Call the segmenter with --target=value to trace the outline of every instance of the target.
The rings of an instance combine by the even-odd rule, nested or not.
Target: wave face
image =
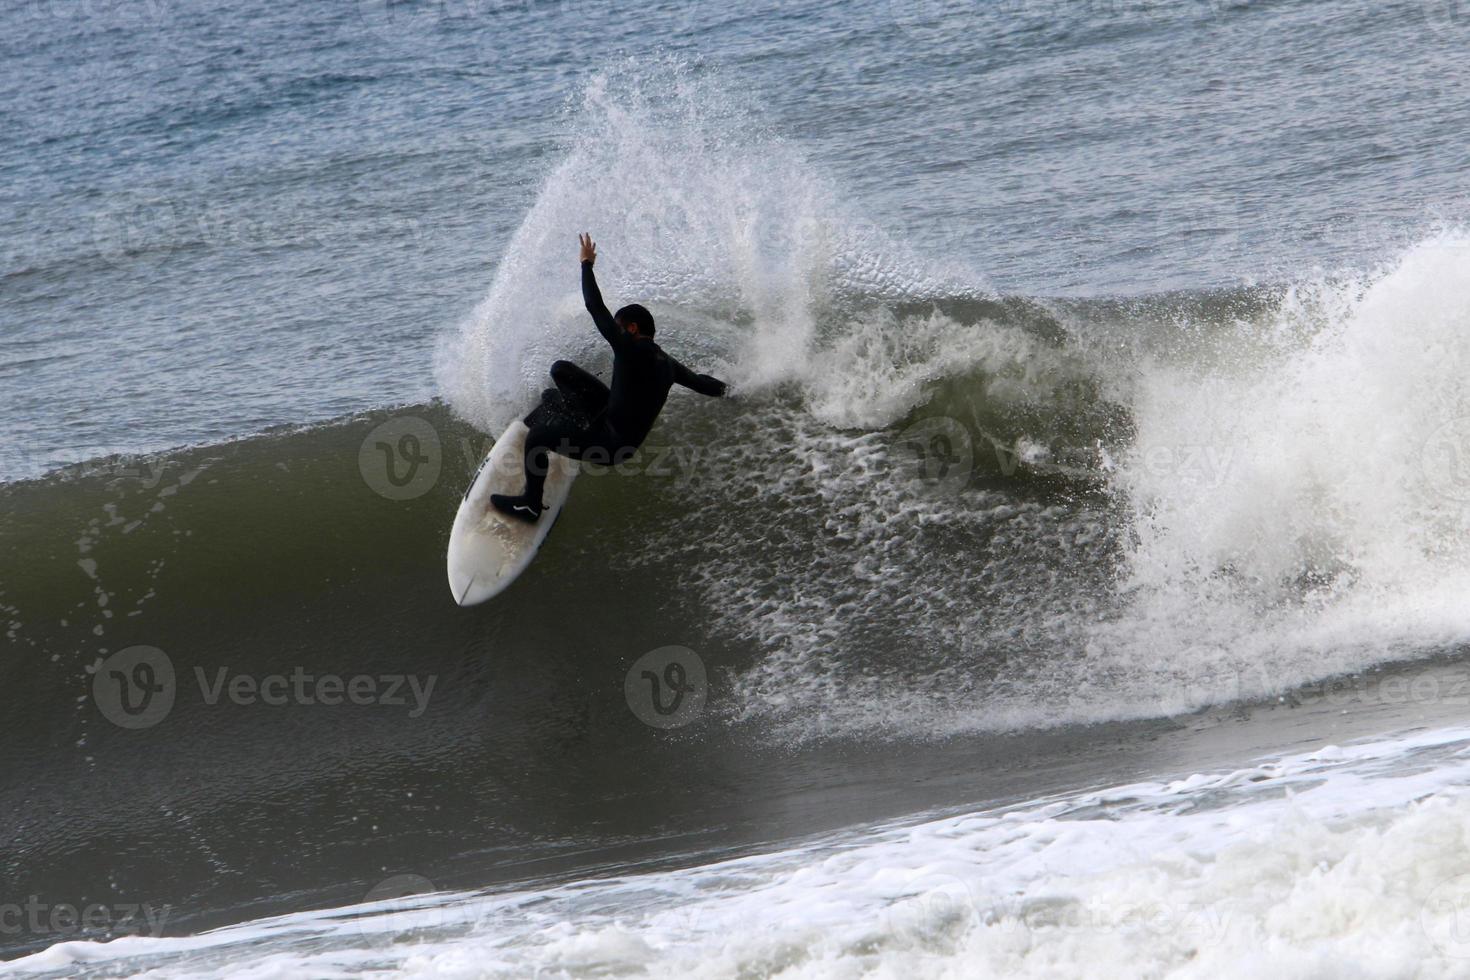
[[[845,366],[828,379],[761,384],[733,348],[709,343],[709,362],[740,381],[737,397],[713,402],[679,394],[639,460],[622,470],[587,469],[543,554],[502,602],[456,612],[442,576],[448,521],[489,440],[442,405],[425,405],[142,459],[113,458],[0,489],[0,554],[14,778],[0,792],[23,847],[6,856],[4,872],[20,894],[97,895],[104,867],[140,900],[162,896],[185,910],[168,927],[186,933],[268,912],[354,903],[393,865],[454,889],[668,856],[668,839],[741,847],[769,839],[771,819],[791,834],[949,800],[955,772],[982,773],[993,799],[1037,758],[1074,757],[1079,743],[1135,752],[1203,706],[1259,702],[1319,679],[1453,650],[1466,640],[1463,469],[1458,430],[1464,248],[1447,233],[1363,279],[1119,303],[946,296],[910,303],[860,296],[861,317],[820,309],[810,357]],[[195,676],[316,674],[435,677],[426,712],[209,704]],[[645,653],[675,644],[698,652],[709,670],[709,701],[695,729],[659,740],[629,712],[624,677]],[[111,725],[95,710],[94,671],[112,655],[141,643],[168,653],[181,687],[167,722],[140,734]],[[878,348],[924,337],[927,328],[968,337],[969,360],[863,382],[902,399],[886,424],[833,421],[833,376],[849,383]],[[407,499],[382,482],[380,450],[405,423],[423,424],[435,479]],[[871,786],[858,804],[829,784],[858,744]],[[662,309],[674,352],[695,361],[702,342],[685,320]],[[1118,722],[1124,735],[1100,736],[1092,722]],[[851,412],[875,410],[878,395],[859,397]]]
[[[567,353],[605,365],[575,291],[572,229],[593,228],[602,244],[601,281],[613,302],[647,301],[675,355],[734,381],[738,397],[720,405],[675,400],[662,429],[694,466],[626,562],[678,564],[685,617],[761,652],[733,683],[738,716],[779,722],[785,735],[931,735],[1177,713],[1224,700],[1267,696],[1310,680],[1462,642],[1470,619],[1457,600],[1470,567],[1459,450],[1470,411],[1457,380],[1470,365],[1467,239],[1447,229],[1369,273],[1310,277],[1281,286],[1116,301],[1001,298],[960,264],[930,264],[864,223],[798,149],[765,131],[727,87],[674,66],[634,84],[617,72],[588,88],[565,160],[551,173],[478,312],[443,346],[439,376],[456,412],[482,428],[500,425],[541,387],[545,364]]]
[[[807,151],[773,134],[729,83],[667,63],[645,73],[611,71],[568,110],[567,144],[520,225],[479,308],[442,341],[436,367],[444,399],[135,460],[111,458],[0,489],[0,606],[12,655],[0,666],[14,705],[3,728],[14,763],[0,794],[7,838],[25,841],[0,868],[17,892],[160,894],[188,911],[169,927],[191,932],[254,914],[359,901],[391,860],[446,887],[472,887],[712,848],[738,848],[862,818],[913,813],[917,794],[1001,797],[1034,744],[1066,754],[1108,722],[1143,741],[1205,706],[1257,702],[1324,678],[1455,650],[1469,638],[1465,369],[1470,368],[1470,237],[1449,227],[1366,271],[1289,276],[1274,285],[1103,300],[1001,295],[962,261],[935,262],[875,227]],[[575,232],[587,229],[602,243],[599,271],[609,300],[650,304],[672,354],[733,382],[736,397],[711,402],[678,392],[640,460],[616,472],[588,468],[543,554],[504,600],[468,612],[453,609],[443,577],[445,537],[459,496],[493,432],[535,398],[551,360],[569,356],[602,371],[608,364],[576,296]],[[286,675],[432,675],[439,692],[421,715],[207,703],[195,675]],[[699,652],[712,679],[699,727],[664,738],[629,712],[624,683],[641,656],[674,644]],[[96,711],[93,680],[107,658],[138,644],[166,651],[183,686],[167,723],[141,734],[108,724]],[[414,495],[383,478],[409,424],[437,477]],[[855,794],[838,778],[857,744],[868,784]],[[955,788],[956,771],[995,781]]]

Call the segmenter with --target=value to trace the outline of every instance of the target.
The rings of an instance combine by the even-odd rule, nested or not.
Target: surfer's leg
[[[575,412],[580,413],[587,422],[605,409],[610,393],[608,387],[594,375],[569,361],[559,360],[552,365],[550,375],[562,394],[567,405]]]
[[[541,401],[523,420],[528,428],[534,428],[540,425],[568,423],[577,424],[580,419],[579,412],[567,403],[563,392],[557,388],[548,388],[543,391]]]
[[[610,393],[606,385],[595,376],[569,361],[560,360],[551,365],[550,374],[557,387],[544,389],[540,403],[523,419],[528,428],[566,423],[577,426],[586,426],[604,409]]]
[[[520,496],[494,494],[490,502],[501,512],[524,521],[535,523],[544,508],[543,493],[551,462],[550,457],[551,452],[578,460],[589,443],[587,430],[569,420],[561,419],[534,426],[526,436],[524,459],[525,487]]]

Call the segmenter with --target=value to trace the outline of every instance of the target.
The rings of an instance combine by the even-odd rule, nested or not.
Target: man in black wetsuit
[[[556,361],[550,371],[557,388],[545,390],[541,404],[524,420],[530,429],[525,444],[525,491],[519,496],[492,494],[491,503],[504,514],[532,523],[538,520],[544,507],[542,492],[549,469],[549,453],[611,465],[626,461],[644,441],[663,407],[674,383],[708,396],[723,396],[727,385],[708,375],[697,375],[666,354],[654,341],[654,317],[641,304],[628,305],[611,315],[603,301],[593,271],[597,251],[589,235],[580,235],[581,278],[584,303],[596,326],[615,352],[611,389],[592,374],[567,361]]]

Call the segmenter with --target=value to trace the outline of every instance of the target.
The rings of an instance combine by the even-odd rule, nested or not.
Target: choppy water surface
[[[1464,18],[1438,3],[785,4],[733,12],[695,4],[363,2],[308,8],[157,3],[20,3],[0,14],[7,70],[0,80],[0,381],[7,438],[0,452],[0,597],[7,713],[0,936],[17,972],[497,973],[791,975],[1068,973],[1259,975],[1257,955],[1305,974],[1456,975],[1451,907],[1462,898],[1464,647],[1469,632],[1470,236],[1464,229]],[[576,293],[575,232],[597,236],[608,300],[649,304],[668,350],[734,385],[718,403],[677,394],[638,462],[585,473],[538,562],[502,601],[459,611],[442,581],[453,508],[493,435],[537,395],[553,358],[608,366]],[[1161,893],[1181,897],[1177,930],[1145,907]]]

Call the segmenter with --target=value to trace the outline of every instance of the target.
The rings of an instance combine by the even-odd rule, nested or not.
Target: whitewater
[[[1460,65],[1462,24],[1418,4],[878,4],[749,10],[589,10],[577,5],[355,5],[351,12],[199,6],[62,17],[36,4],[8,14],[16,142],[6,148],[0,295],[7,444],[0,452],[0,606],[9,704],[0,809],[0,976],[1457,977],[1470,972],[1461,914],[1470,898],[1470,603],[1470,221],[1457,180],[1464,107],[1443,92]],[[608,304],[646,303],[671,354],[732,384],[727,400],[674,396],[643,452],[626,467],[585,467],[554,534],[505,601],[459,611],[442,582],[448,524],[492,437],[538,398],[553,360],[611,366],[577,293],[576,234],[591,231]],[[412,702],[231,695],[223,681],[306,677],[419,692]],[[671,721],[640,701],[646,663],[675,655],[707,685],[695,708]],[[168,694],[142,721],[107,700],[130,677]],[[577,58],[592,22],[607,51]],[[103,909],[95,928],[65,911]]]
[[[846,977],[851,976],[1040,977],[1076,972],[1099,977],[1462,976],[1469,951],[1461,926],[1470,859],[1467,855],[1466,729],[1446,729],[1265,760],[1240,769],[1122,785],[900,826],[875,826],[765,854],[660,873],[633,873],[492,895],[432,891],[427,879],[390,880],[391,896],[349,909],[284,916],[183,939],[124,938],[106,947],[70,942],[13,963],[17,975],[109,975],[121,966],[145,976],[444,976]]]
[[[703,604],[734,633],[756,637],[768,655],[737,684],[741,712],[797,719],[798,729],[936,734],[1183,713],[1226,699],[1254,699],[1389,660],[1399,650],[1430,656],[1470,637],[1470,615],[1459,598],[1470,584],[1470,530],[1458,437],[1470,410],[1460,379],[1470,364],[1470,236],[1446,227],[1368,271],[1311,275],[1209,311],[1171,309],[1165,298],[1099,313],[1082,304],[1033,299],[1020,311],[954,264],[928,265],[853,216],[793,145],[761,129],[720,78],[696,78],[674,67],[660,84],[643,81],[614,96],[601,76],[586,91],[568,157],[547,178],[484,302],[440,347],[438,378],[454,411],[486,432],[503,425],[544,386],[544,365],[568,349],[594,364],[606,362],[566,275],[565,227],[601,228],[606,279],[674,322],[670,348],[731,378],[740,407],[719,410],[720,444],[702,446],[670,538],[698,543],[686,554]],[[1020,501],[984,478],[1060,483]],[[925,637],[900,662],[874,630]],[[990,663],[1034,649],[1034,668],[1019,662],[989,684]],[[944,444],[957,456],[943,475],[924,456]],[[876,672],[863,653],[881,645],[886,664]],[[820,525],[793,520],[802,509],[826,515]]]

